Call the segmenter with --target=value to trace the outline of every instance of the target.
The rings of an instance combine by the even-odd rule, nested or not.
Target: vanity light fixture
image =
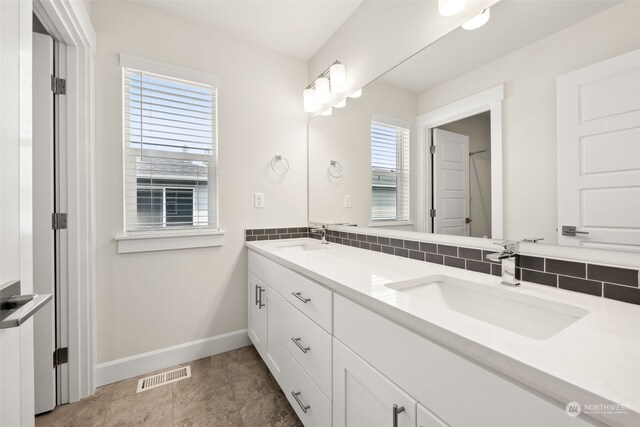
[[[316,90],[312,88],[308,88],[303,91],[303,95],[304,111],[309,113],[316,112],[318,108],[318,102],[316,96]]]
[[[439,0],[438,7],[439,5],[439,11],[440,15],[448,17],[455,15],[460,12],[465,8],[467,4],[467,0]]]
[[[346,67],[342,64],[336,61],[330,68],[329,76],[331,85],[331,92],[334,94],[340,94],[346,92]]]
[[[346,98],[337,102],[334,106],[336,108],[342,108],[346,106]]]
[[[323,116],[331,116],[332,114],[332,107],[329,107],[329,108],[320,114]]]
[[[336,60],[333,64],[322,72],[317,79],[307,86],[303,93],[303,97],[304,111],[310,113],[316,112],[322,104],[328,103],[331,99],[332,94],[336,95],[343,93],[347,90],[346,71],[346,67]],[[337,108],[343,107],[343,104]]]
[[[478,15],[472,18],[463,24],[462,28],[466,30],[474,30],[480,28],[488,22],[490,18],[490,9],[486,8]]]
[[[362,88],[360,88],[352,93],[347,97],[352,98],[357,98],[361,97],[362,93]]]
[[[325,103],[329,101],[331,96],[329,79],[321,76],[315,80],[315,88],[317,101],[321,103]]]

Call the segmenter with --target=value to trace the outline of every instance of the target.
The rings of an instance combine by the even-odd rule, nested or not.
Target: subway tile
[[[403,248],[404,246],[403,240],[391,238],[390,241],[390,245],[394,247]]]
[[[309,229],[309,227],[298,227],[298,231],[302,233],[308,233]]]
[[[443,245],[437,244],[438,249],[438,253],[441,254],[450,256],[457,257],[458,253],[458,248],[454,246]]]
[[[425,253],[423,252],[418,251],[414,250],[409,250],[409,258],[422,261],[425,261]]]
[[[588,279],[597,280],[617,284],[621,284],[631,286],[638,287],[639,274],[638,270],[632,269],[611,267],[593,264],[588,264]]]
[[[357,236],[357,240],[360,241],[365,241],[367,240],[367,236],[363,234],[358,234]]]
[[[389,246],[390,244],[390,239],[386,237],[380,237],[379,235],[378,239],[378,243],[382,245],[386,245]]]
[[[278,228],[277,231],[278,235],[279,234],[287,233],[288,231],[288,229],[286,228]]]
[[[334,237],[335,243],[339,244],[343,244],[343,239],[339,237]]]
[[[248,229],[246,229],[245,232],[245,236],[249,236],[252,235],[253,231],[254,230]]]
[[[326,239],[327,241],[331,243],[335,243],[335,238],[331,236],[327,236]]]
[[[266,229],[264,230],[264,234],[270,235],[272,234],[276,234],[277,230],[274,228],[272,229]]]
[[[587,280],[579,278],[564,276],[560,275],[558,279],[558,284],[559,288],[582,293],[598,296],[602,296],[602,282]]]
[[[491,263],[490,262],[491,268],[491,274],[495,276],[502,276],[502,268],[501,264]]]
[[[460,258],[445,256],[444,260],[444,264],[448,266],[465,269],[465,260]]]
[[[272,235],[268,235],[268,239],[271,240],[278,240],[280,239],[280,235],[276,234],[270,234]]]
[[[378,241],[378,240],[377,236],[373,236],[370,235],[366,236],[366,238],[367,242],[372,243],[377,243]]]
[[[531,270],[544,271],[545,262],[543,258],[524,255],[517,255],[517,265],[522,268],[530,269]]]
[[[498,253],[495,251],[491,251],[483,250],[483,260],[490,263],[501,264],[501,261],[495,261],[487,259],[487,255],[494,254]]]
[[[348,236],[349,239],[352,240],[357,240],[357,234],[353,233],[349,233]]]
[[[361,241],[359,243],[359,247],[363,249],[369,250],[370,248],[370,243],[365,242]]]
[[[246,239],[246,241],[255,241],[257,237],[258,236],[247,236]]]
[[[381,252],[382,245],[372,243],[370,248],[372,251]]]
[[[350,240],[350,241],[349,245],[353,247],[359,247],[359,242],[356,240]]]
[[[444,264],[444,259],[443,255],[439,255],[432,253],[427,253],[426,256],[426,261],[429,262],[439,264],[441,265]]]
[[[558,259],[546,258],[546,272],[554,273],[569,276],[584,278],[586,277],[586,264],[569,261],[557,260]]]
[[[265,234],[265,230],[263,229],[253,229],[252,232],[253,235],[260,235]]]
[[[535,270],[521,269],[521,274],[522,278],[521,280],[549,286],[557,287],[557,275],[553,274],[536,271]]]
[[[410,240],[404,240],[404,248],[414,250],[419,250],[419,242]]]
[[[292,234],[294,233],[298,233],[298,227],[290,227],[292,228],[288,228],[287,232]]]
[[[301,233],[298,233],[290,235],[293,237],[291,238],[301,238],[302,236],[302,234]]]
[[[280,237],[282,239],[289,239],[291,238],[291,234],[281,234]]]
[[[466,262],[466,269],[468,270],[489,274],[491,273],[491,264],[482,262],[480,261],[471,260],[467,259]]]
[[[398,256],[404,257],[408,257],[408,250],[402,248],[396,247],[394,250],[394,254]]]
[[[268,240],[268,236],[266,235],[260,235],[256,237],[258,241],[264,240]]]
[[[345,232],[340,232],[340,237],[343,239],[348,239],[349,237],[349,233]]]
[[[634,304],[640,304],[640,289],[626,286],[622,286],[614,284],[608,283],[604,283],[604,297]]]
[[[437,253],[437,245],[432,243],[422,242],[420,242],[420,250],[426,252],[435,253],[433,254]]]
[[[477,249],[461,247],[460,246],[458,250],[459,252],[459,257],[462,258],[481,261],[482,259],[482,251]]]
[[[394,254],[394,248],[390,246],[387,246],[383,245],[382,248],[382,252],[385,253],[390,254]]]

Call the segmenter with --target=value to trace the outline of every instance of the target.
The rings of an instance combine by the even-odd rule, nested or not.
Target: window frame
[[[375,227],[396,226],[409,225],[413,224],[412,216],[411,172],[412,147],[411,140],[413,132],[413,126],[411,122],[401,120],[377,114],[372,114],[369,121],[370,133],[369,138],[370,154],[369,158],[370,182],[370,194],[371,200],[369,212],[369,227]],[[371,142],[372,138],[371,131],[371,126],[375,123],[408,130],[409,136],[406,141],[408,154],[407,164],[409,172],[406,182],[408,186],[407,196],[408,198],[407,219],[398,219],[397,210],[396,211],[396,218],[392,219],[384,219],[374,220],[372,216],[373,212],[373,186],[371,182],[373,175],[373,166],[371,160]],[[398,175],[404,175],[401,171]],[[403,171],[407,168],[402,168]]]
[[[212,158],[215,170],[208,166],[207,188],[209,198],[215,197],[214,209],[211,213],[211,202],[209,202],[209,218],[215,218],[216,227],[194,225],[189,227],[173,230],[169,226],[162,229],[127,231],[126,196],[127,192],[125,163],[128,149],[125,142],[126,136],[126,117],[124,95],[124,80],[121,80],[121,88],[123,92],[122,115],[121,119],[123,148],[122,156],[122,187],[123,193],[122,232],[115,237],[118,253],[140,252],[201,247],[220,246],[224,245],[224,231],[220,225],[219,192],[219,157],[218,118],[219,114],[218,97],[219,86],[217,77],[211,74],[121,53],[119,55],[121,69],[131,68],[172,78],[180,79],[202,84],[210,85],[215,88],[216,97],[215,102],[215,114],[212,120],[214,139],[215,143],[212,152]],[[178,152],[176,158],[181,157]]]

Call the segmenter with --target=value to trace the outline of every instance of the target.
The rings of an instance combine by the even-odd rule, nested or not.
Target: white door
[[[256,348],[263,357],[266,349],[267,333],[267,325],[266,292],[266,285],[260,281],[257,277],[250,273],[248,275],[248,299],[249,303],[248,312],[248,334],[250,339]]]
[[[558,244],[577,246],[640,251],[640,49],[581,69],[559,77],[557,81],[558,211]],[[574,227],[579,233],[563,232],[563,227]]]
[[[266,362],[277,381],[282,383],[282,372],[285,355],[285,350],[286,316],[287,302],[279,294],[269,287],[265,285],[267,291],[263,293],[263,300],[266,295],[266,306],[262,308],[264,312],[266,307],[267,326],[266,353]]]
[[[333,378],[333,427],[386,427],[394,425],[401,427],[416,427],[416,401],[336,339],[334,339]]]
[[[38,294],[54,294],[55,281],[54,234],[51,225],[51,214],[54,210],[54,180],[53,93],[51,89],[51,77],[54,73],[53,68],[53,39],[47,35],[33,33],[33,226],[34,292]],[[55,349],[55,309],[54,302],[46,305],[34,319],[35,407],[36,414],[52,410],[56,405],[56,396],[55,369],[52,363],[52,356]]]
[[[31,108],[32,104],[31,59],[32,2],[14,1],[0,1],[0,286],[10,281],[21,280],[21,294],[33,293],[32,234]],[[34,425],[33,318],[19,326],[0,330],[0,425],[4,427],[28,427]]]
[[[433,165],[434,169],[432,186],[433,190],[433,205],[435,213],[433,232],[439,234],[469,236],[469,227],[467,221],[469,214],[469,137],[440,129],[433,129],[433,138],[435,149]]]

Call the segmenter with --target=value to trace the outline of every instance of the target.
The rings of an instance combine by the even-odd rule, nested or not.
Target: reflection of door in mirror
[[[435,233],[476,237],[491,237],[491,125],[489,111],[472,116],[443,125],[433,130],[433,163],[432,192],[431,210],[432,229]]]

